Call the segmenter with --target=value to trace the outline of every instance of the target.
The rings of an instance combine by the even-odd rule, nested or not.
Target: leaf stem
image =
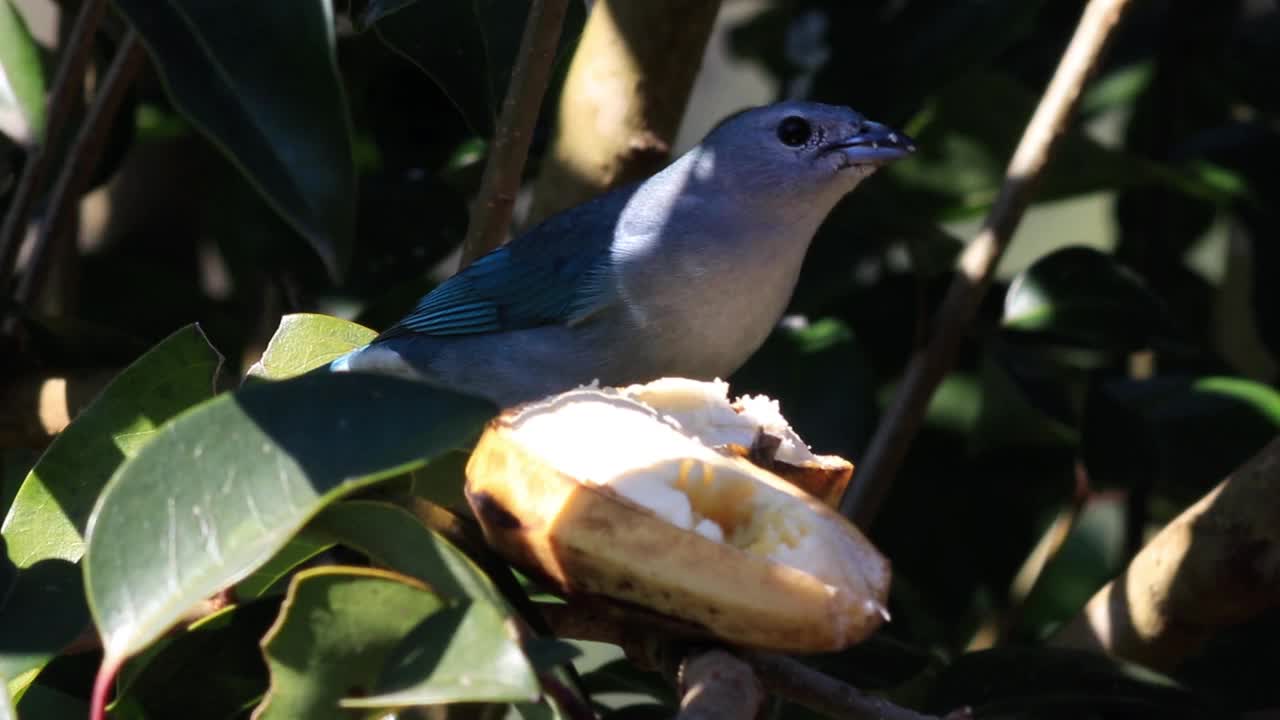
[[[866,451],[856,478],[841,502],[840,511],[864,529],[870,526],[889,490],[923,418],[934,391],[953,363],[960,345],[991,282],[995,268],[1006,249],[1050,158],[1054,142],[1062,133],[1111,34],[1130,0],[1090,0],[1047,88],[1023,134],[1008,167],[1004,183],[977,237],[967,246],[958,263],[958,272],[935,318],[936,331],[928,345],[914,353],[897,394]]]
[[[106,720],[106,707],[115,676],[120,666],[120,660],[108,657],[104,657],[95,678],[90,701],[90,713],[89,720]]]
[[[13,267],[16,260],[23,232],[28,227],[33,204],[55,159],[51,149],[57,142],[69,119],[74,101],[80,95],[95,35],[106,9],[106,0],[84,0],[62,53],[62,58],[49,94],[44,139],[32,144],[24,168],[7,213],[0,225],[0,295],[7,295],[12,285]]]
[[[461,266],[498,247],[503,243],[509,228],[515,200],[536,122],[549,80],[568,0],[531,0],[519,51],[481,182],[481,186],[472,208],[467,234],[463,242]]]

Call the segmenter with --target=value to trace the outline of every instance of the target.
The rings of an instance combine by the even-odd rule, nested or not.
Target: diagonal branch
[[[533,132],[550,76],[568,0],[532,0],[518,54],[478,193],[472,208],[469,226],[462,248],[461,268],[502,244],[508,231],[515,200]]]
[[[0,296],[8,293],[22,235],[30,221],[30,214],[56,156],[53,151],[71,115],[74,102],[80,95],[95,36],[107,6],[106,0],[86,0],[81,6],[67,41],[49,96],[44,137],[31,148],[22,174],[7,213],[0,224]]]
[[[124,37],[91,104],[86,117],[69,150],[67,161],[61,169],[50,194],[46,220],[36,238],[29,266],[17,284],[14,297],[21,304],[29,303],[35,297],[48,265],[54,244],[62,242],[72,230],[71,223],[76,218],[75,207],[88,186],[95,168],[103,153],[113,122],[131,121],[131,118],[117,118],[117,111],[145,60],[145,52],[135,31],[130,29]]]
[[[1062,134],[1083,88],[1130,0],[1090,0],[1067,48],[1010,161],[1003,186],[976,238],[969,244],[959,261],[959,274],[953,282],[935,320],[935,333],[930,342],[913,356],[894,401],[869,445],[856,478],[840,504],[841,513],[866,529],[874,519],[922,421],[931,396],[954,361],[961,342],[992,279],[992,275],[1013,234],[1047,165],[1055,140]]]

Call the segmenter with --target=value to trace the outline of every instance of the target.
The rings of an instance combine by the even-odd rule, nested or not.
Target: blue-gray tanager
[[[848,108],[794,101],[747,110],[725,120],[700,143],[648,180],[614,191],[553,216],[502,247],[480,258],[426,295],[412,312],[371,342],[334,361],[329,369],[406,375],[479,395],[506,407],[594,381],[619,386],[669,376],[709,379],[731,375],[761,345],[786,310],[812,237],[837,202],[877,168],[914,150],[911,139]]]

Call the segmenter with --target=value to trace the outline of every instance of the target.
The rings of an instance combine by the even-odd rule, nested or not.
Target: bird
[[[784,315],[814,234],[839,201],[878,169],[915,151],[912,139],[847,107],[791,100],[744,110],[723,119],[703,140],[646,180],[614,190],[558,213],[479,258],[424,296],[412,311],[368,343],[330,362],[331,372],[371,372],[414,378],[487,399],[508,408],[584,385],[622,386],[670,376],[709,380],[729,377],[757,350]]]

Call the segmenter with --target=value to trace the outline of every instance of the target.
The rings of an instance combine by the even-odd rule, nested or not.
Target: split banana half
[[[766,397],[742,398],[730,405],[726,385],[671,378],[621,389],[582,388],[509,410],[490,423],[468,463],[466,495],[490,543],[513,563],[552,583],[565,593],[598,595],[639,605],[693,625],[732,644],[790,652],[833,652],[863,640],[888,617],[885,607],[890,577],[889,563],[853,525],[809,493],[783,479],[787,477],[834,503],[848,481],[853,467],[839,458],[814,456]]]

